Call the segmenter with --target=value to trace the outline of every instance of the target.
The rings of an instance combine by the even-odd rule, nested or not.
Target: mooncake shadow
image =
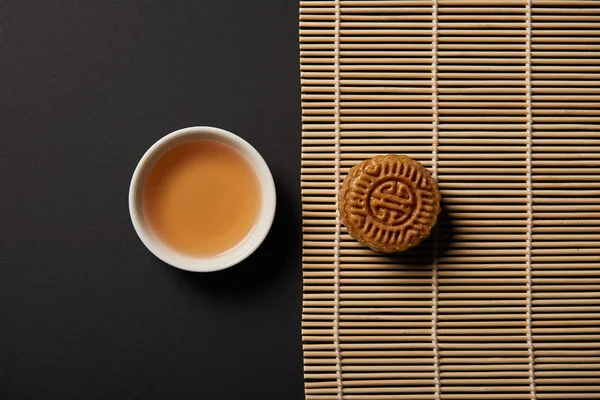
[[[260,247],[244,261],[225,270],[207,273],[196,273],[173,269],[172,273],[178,278],[193,286],[200,291],[217,293],[230,298],[241,298],[271,285],[284,268],[289,268],[291,263],[299,258],[301,228],[299,217],[295,215],[296,211],[287,197],[278,195],[276,213],[271,230]]]
[[[438,216],[437,231],[437,247],[438,257],[444,256],[449,251],[454,238],[455,232],[453,221],[451,217],[445,209],[445,205],[442,198],[441,205],[441,210]],[[435,239],[431,237],[427,240],[432,241]]]
[[[393,254],[389,256],[392,260],[400,265],[410,265],[418,268],[422,267],[424,268],[431,267],[433,263],[433,259],[436,252],[435,246],[437,245],[437,253],[438,259],[446,254],[450,250],[450,246],[453,240],[454,230],[451,218],[445,209],[443,199],[441,205],[441,210],[436,225],[433,229],[430,236],[420,244],[403,252]]]

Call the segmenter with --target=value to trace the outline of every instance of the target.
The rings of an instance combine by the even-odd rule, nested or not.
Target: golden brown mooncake
[[[350,235],[374,250],[387,253],[403,251],[418,244],[428,237],[440,211],[440,196],[436,182],[429,171],[420,163],[406,156],[393,154],[368,159],[351,168],[339,191],[338,203],[341,220],[347,228]]]

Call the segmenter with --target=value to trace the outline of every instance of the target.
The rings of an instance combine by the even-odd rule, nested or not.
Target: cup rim
[[[138,236],[145,246],[157,257],[171,266],[183,270],[195,272],[210,272],[226,269],[242,261],[251,255],[262,243],[270,230],[274,219],[276,207],[276,194],[274,181],[270,170],[265,160],[253,146],[242,138],[224,129],[207,126],[194,126],[177,130],[166,135],[158,140],[146,151],[137,164],[130,182],[128,197],[129,212],[132,223]],[[183,143],[198,139],[208,139],[217,140],[230,145],[240,151],[250,163],[260,183],[262,199],[261,206],[255,227],[242,241],[229,250],[219,255],[207,257],[190,256],[174,250],[153,234],[151,230],[146,224],[141,205],[141,195],[146,177],[156,161],[169,149]]]

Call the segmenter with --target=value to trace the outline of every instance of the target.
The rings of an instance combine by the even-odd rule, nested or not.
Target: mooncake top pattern
[[[374,250],[384,252],[396,252],[403,251],[418,244],[424,239],[428,237],[440,211],[440,195],[435,181],[428,170],[415,160],[403,155],[390,154],[366,160],[353,167],[349,172],[340,189],[338,200],[340,214],[343,222],[351,235]]]

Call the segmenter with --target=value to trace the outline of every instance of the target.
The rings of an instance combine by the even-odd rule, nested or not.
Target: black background
[[[301,301],[299,160],[300,156],[300,106],[298,54],[298,3],[293,1],[201,0],[54,1],[4,0],[0,2],[0,216],[0,399],[303,399],[300,324]],[[182,127],[207,124],[227,129],[249,140],[263,155],[273,171],[278,193],[278,209],[274,226],[265,244],[249,260],[224,272],[209,274],[181,272],[162,263],[145,249],[132,228],[127,209],[128,185],[136,163],[148,147],[160,137]]]

